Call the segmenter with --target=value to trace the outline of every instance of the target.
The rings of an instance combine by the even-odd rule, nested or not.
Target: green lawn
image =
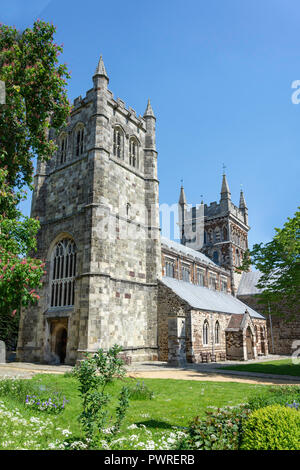
[[[244,403],[255,394],[266,390],[267,386],[238,383],[221,382],[204,382],[164,379],[144,379],[144,383],[154,392],[154,398],[150,400],[132,400],[116,444],[116,448],[133,449],[166,449],[174,437],[174,432],[179,431],[196,415],[203,415],[208,406],[221,407]],[[61,414],[53,415],[31,410],[22,402],[16,400],[12,395],[6,396],[0,395],[0,428],[2,432],[0,436],[0,449],[37,449],[58,448],[65,439],[69,432],[80,441],[83,437],[77,418],[80,412],[80,401],[77,390],[78,382],[72,377],[42,374],[31,379],[34,384],[53,387],[63,393],[69,401],[65,409]],[[109,386],[111,393],[115,399],[124,382],[120,381]],[[126,378],[125,382],[134,385],[136,380]]]
[[[256,372],[270,374],[286,375],[295,376],[300,376],[300,365],[293,364],[291,359],[283,359],[285,360],[272,361],[260,363],[247,364],[237,365],[232,365],[221,368],[224,369],[239,371]]]

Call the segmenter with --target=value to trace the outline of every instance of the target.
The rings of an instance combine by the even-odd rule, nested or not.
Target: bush
[[[213,411],[206,411],[206,418],[195,417],[186,431],[187,436],[182,439],[173,447],[178,450],[236,450],[240,448],[242,425],[243,421],[247,419],[250,411],[243,405],[239,405],[235,407],[227,407]]]
[[[120,358],[121,346],[115,345],[107,351],[100,349],[93,354],[87,354],[86,357],[75,370],[75,375],[79,382],[79,390],[82,402],[82,412],[78,418],[81,424],[90,449],[99,448],[99,444],[108,435],[111,440],[120,430],[120,427],[125,417],[125,414],[129,405],[129,394],[128,387],[123,386],[118,398],[118,403],[115,409],[115,415],[114,422],[112,421],[113,417],[109,415],[109,403],[113,398],[110,394],[106,392],[107,385],[118,379],[122,379],[126,372],[124,361]]]
[[[260,394],[255,396],[248,401],[248,406],[252,411],[272,405],[278,404],[281,405],[291,404],[291,403],[300,401],[300,386],[288,385],[286,386],[277,386],[271,387],[267,389],[267,393]]]
[[[253,412],[243,426],[243,433],[241,449],[246,450],[300,450],[300,413],[295,409],[280,405],[272,405],[257,410]]]
[[[129,395],[130,399],[135,400],[146,400],[150,399],[150,400],[154,397],[154,393],[146,386],[144,382],[140,383],[139,380],[134,386],[129,388]]]

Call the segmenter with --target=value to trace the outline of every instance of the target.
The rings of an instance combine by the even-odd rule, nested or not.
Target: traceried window
[[[138,168],[138,143],[136,139],[137,138],[131,137],[129,141],[129,164],[134,167],[137,168]]]
[[[216,321],[215,326],[215,343],[218,344],[220,343],[220,326],[219,321]]]
[[[204,271],[200,269],[197,269],[197,284],[201,286],[204,286]]]
[[[118,127],[116,127],[115,129],[114,127],[113,146],[113,155],[119,158],[122,158],[123,160],[124,146],[124,134],[122,130]]]
[[[50,307],[61,307],[74,305],[74,287],[76,271],[76,245],[71,239],[65,238],[57,243],[52,253],[51,266],[51,294]]]
[[[64,134],[60,137],[58,147],[59,147],[58,152],[59,152],[58,156],[58,160],[59,164],[62,164],[66,162],[67,152],[67,136],[68,135]]]
[[[210,274],[209,279],[209,286],[211,289],[216,290],[217,286],[217,280],[215,275]]]
[[[203,326],[203,345],[208,345],[209,333],[209,325],[207,320],[205,320]]]
[[[173,262],[169,260],[165,262],[165,274],[167,277],[171,277],[174,278],[175,271],[174,266],[174,262]]]
[[[75,140],[76,156],[80,156],[83,154],[84,150],[84,127],[82,126],[79,127],[78,126],[75,132]]]
[[[221,291],[226,292],[227,292],[227,280],[225,279],[221,279]]]
[[[183,264],[182,269],[182,280],[186,282],[190,282],[190,268],[188,266],[184,266]]]

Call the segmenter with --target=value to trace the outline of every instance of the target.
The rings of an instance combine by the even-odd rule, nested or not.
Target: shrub
[[[154,397],[154,393],[147,386],[144,382],[140,383],[139,380],[134,386],[129,388],[129,397],[134,400],[146,400],[150,399],[150,400]]]
[[[285,386],[277,386],[271,387],[267,389],[267,393],[260,394],[255,396],[248,401],[249,408],[253,411],[258,409],[277,404],[284,405],[288,403],[299,402],[300,400],[300,386],[291,385]]]
[[[108,434],[110,440],[119,432],[121,424],[124,419],[126,411],[129,405],[129,394],[128,387],[122,387],[121,391],[118,398],[118,404],[115,410],[115,418],[113,423],[111,417],[109,417],[109,404],[112,400],[112,396],[106,392],[107,385],[117,379],[121,378],[125,375],[126,371],[123,360],[118,356],[122,349],[119,345],[115,345],[107,351],[100,349],[92,355],[87,353],[86,357],[75,370],[75,374],[79,382],[79,390],[82,401],[82,412],[78,418],[82,426],[85,436],[90,448],[97,448],[103,439]]]
[[[247,419],[250,411],[243,405],[239,405],[235,407],[226,407],[212,411],[206,411],[206,418],[196,417],[190,424],[187,430],[185,431],[187,435],[175,444],[174,448],[178,450],[238,450],[241,442],[241,433],[243,420]]]
[[[280,405],[272,405],[257,410],[253,412],[243,426],[243,433],[241,449],[246,450],[300,450],[300,413],[295,409]]]

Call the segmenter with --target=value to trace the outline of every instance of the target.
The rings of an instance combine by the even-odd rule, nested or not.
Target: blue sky
[[[157,118],[157,144],[159,155],[160,203],[174,204],[178,201],[181,179],[183,179],[188,202],[192,204],[199,203],[203,193],[205,203],[219,200],[223,165],[225,164],[233,201],[238,205],[240,187],[242,183],[249,210],[249,244],[268,241],[274,236],[274,227],[281,227],[288,216],[292,217],[299,203],[300,106],[292,103],[292,82],[300,79],[300,3],[296,0],[153,0],[146,2],[135,0],[107,2],[96,0],[75,1],[65,0],[0,0],[0,22],[15,25],[21,29],[31,25],[36,18],[54,22],[57,28],[57,42],[65,44],[62,62],[66,62],[73,75],[68,85],[70,100],[85,93],[92,85],[92,76],[101,52],[110,78],[110,88],[116,97],[120,97],[139,114],[143,114],[149,96]],[[29,201],[22,207],[28,212]]]

